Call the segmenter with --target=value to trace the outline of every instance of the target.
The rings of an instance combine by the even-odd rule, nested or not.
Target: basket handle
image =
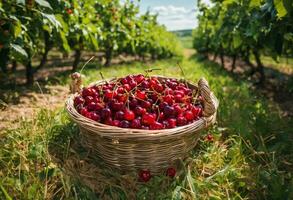
[[[76,92],[80,92],[82,87],[82,75],[80,73],[76,72],[73,73],[69,76],[71,77],[70,90],[71,94],[75,94]]]
[[[199,92],[203,99],[204,108],[203,109],[203,116],[205,117],[209,117],[215,114],[217,110],[219,103],[219,101],[218,100],[210,89],[209,85],[206,79],[204,78],[200,78],[200,79],[198,82]]]

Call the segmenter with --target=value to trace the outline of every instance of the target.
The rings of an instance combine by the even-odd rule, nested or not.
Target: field
[[[69,120],[63,106],[69,81],[69,72],[65,71],[54,75],[54,81],[48,81],[49,85],[39,84],[41,89],[36,85],[31,89],[37,98],[29,98],[29,104],[37,105],[34,112],[26,117],[9,122],[0,132],[0,199],[127,199],[289,199],[293,198],[292,160],[293,156],[292,141],[293,122],[290,116],[284,114],[286,110],[282,110],[278,103],[262,95],[260,89],[255,87],[245,79],[240,79],[229,73],[214,62],[203,60],[191,50],[185,49],[185,57],[181,59],[175,58],[143,63],[139,62],[132,62],[128,64],[116,64],[109,67],[100,67],[95,59],[86,66],[83,71],[85,85],[100,78],[100,71],[106,78],[120,76],[132,73],[141,73],[150,68],[161,68],[157,73],[168,76],[183,77],[180,69],[176,63],[179,62],[188,80],[195,82],[202,76],[208,80],[213,91],[220,101],[217,124],[202,133],[199,144],[181,164],[181,168],[173,180],[163,175],[154,177],[146,184],[138,182],[136,174],[120,175],[116,172],[104,167],[102,161],[87,155],[87,153],[79,144],[79,134],[76,125]],[[62,93],[54,92],[47,88],[57,87],[61,87]],[[207,140],[206,134],[212,134],[214,140]],[[55,102],[50,99],[53,95],[58,97]],[[9,106],[0,112],[4,116]],[[13,92],[12,88],[3,92]],[[13,123],[16,128],[9,128]],[[51,105],[48,107],[47,99]]]

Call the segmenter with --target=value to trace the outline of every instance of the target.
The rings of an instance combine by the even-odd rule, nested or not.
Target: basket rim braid
[[[200,78],[198,82],[198,87],[193,83],[187,81],[187,84],[195,89],[197,88],[203,99],[203,116],[198,120],[190,124],[169,129],[152,130],[138,129],[122,128],[114,126],[103,124],[90,119],[85,117],[78,113],[74,106],[74,99],[79,93],[72,94],[67,98],[66,103],[66,109],[70,116],[73,121],[83,128],[102,137],[121,138],[125,139],[129,138],[133,139],[133,138],[145,140],[165,140],[170,138],[179,137],[187,133],[194,132],[198,131],[206,127],[215,122],[216,118],[217,109],[219,104],[218,100],[210,89],[209,85],[205,78]],[[91,83],[89,86],[96,85],[100,85],[105,83],[105,81],[110,82],[117,79],[113,79],[102,80]],[[161,79],[172,78],[170,77],[160,76],[156,75],[152,75],[151,77],[156,77]]]

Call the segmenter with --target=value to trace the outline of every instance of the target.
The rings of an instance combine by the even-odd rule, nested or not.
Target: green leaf
[[[44,0],[35,0],[36,3],[43,7],[45,7],[51,9],[52,9],[52,8],[48,2]]]
[[[19,4],[25,5],[25,0],[17,0],[16,3]]]
[[[12,200],[12,199],[9,195],[5,189],[2,185],[0,185],[0,189],[1,189],[6,199],[7,200]]]
[[[249,6],[251,8],[256,8],[260,7],[260,6],[262,2],[262,0],[251,0]]]
[[[16,44],[12,44],[10,45],[11,47],[15,52],[23,57],[28,58],[28,55],[26,51],[20,46]]]
[[[20,21],[16,21],[14,28],[14,35],[16,39],[20,34],[21,34],[22,30]]]
[[[239,34],[237,34],[233,36],[233,46],[235,49],[239,47],[242,43],[241,36],[240,38]]]
[[[274,0],[274,4],[277,11],[277,15],[279,19],[280,18],[284,17],[287,13],[287,12],[286,8],[285,8],[282,0]]]
[[[41,14],[50,21],[55,28],[57,28],[61,27],[61,23],[57,20],[53,14],[49,14],[43,13]]]

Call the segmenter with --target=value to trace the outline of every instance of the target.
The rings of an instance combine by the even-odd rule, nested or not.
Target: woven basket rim
[[[168,129],[152,130],[125,128],[118,127],[104,124],[85,117],[79,113],[77,111],[74,106],[73,101],[74,97],[76,97],[79,93],[72,94],[67,98],[66,103],[66,109],[69,114],[73,120],[79,125],[86,129],[94,129],[100,131],[95,131],[95,133],[104,136],[125,136],[126,134],[130,137],[154,137],[169,136],[180,135],[180,133],[184,134],[189,128],[191,130],[196,129],[200,129],[205,128],[211,123],[215,120],[217,112],[218,101],[211,91],[211,95],[214,101],[215,110],[212,115],[208,116],[203,116],[197,120],[189,124],[183,126],[179,126],[174,128]],[[90,83],[88,86],[91,86],[105,83],[105,81],[112,81],[118,78],[108,78],[110,79],[101,80]],[[180,79],[173,77],[167,77],[160,75],[152,75],[149,77],[168,78],[173,78],[181,81],[185,79]],[[187,81],[188,84],[198,88],[198,86],[194,83],[190,81]],[[202,77],[202,79],[205,81]]]

